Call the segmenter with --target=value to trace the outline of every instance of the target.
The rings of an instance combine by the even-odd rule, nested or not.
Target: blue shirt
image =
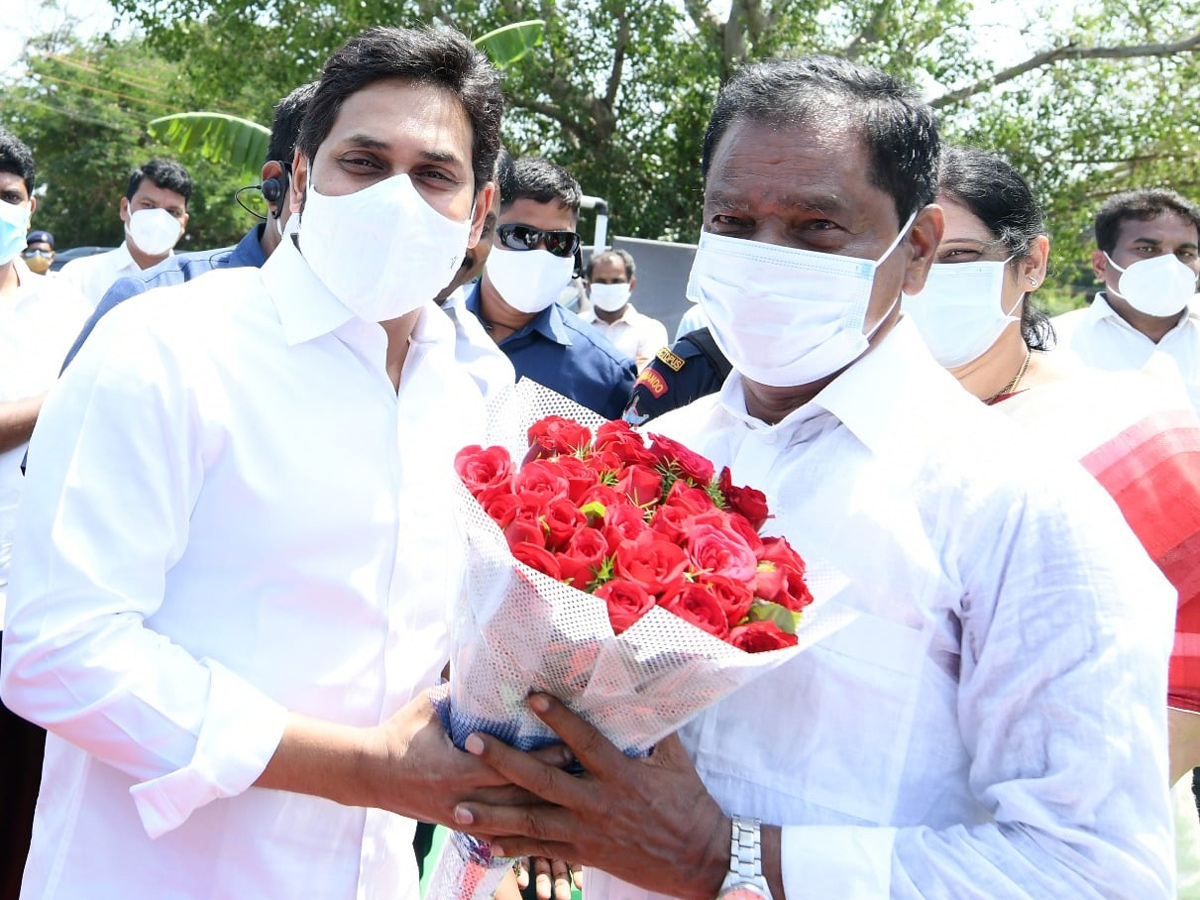
[[[156,288],[184,283],[213,269],[239,267],[261,267],[266,260],[260,241],[264,224],[259,224],[250,230],[235,246],[175,255],[148,270],[141,276],[127,276],[119,279],[110,286],[93,313],[86,322],[64,360],[63,370],[70,364],[101,318],[118,305],[131,297]]]
[[[518,379],[526,376],[591,409],[609,419],[621,418],[637,375],[633,360],[623,355],[602,335],[578,316],[557,304],[551,304],[524,327],[498,343],[513,365]],[[466,299],[466,308],[482,321],[480,310],[479,287],[478,282]]]

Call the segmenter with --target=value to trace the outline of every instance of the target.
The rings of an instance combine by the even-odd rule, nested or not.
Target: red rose
[[[520,562],[557,580],[561,580],[561,573],[559,565],[551,552],[542,547],[527,543],[519,543],[511,547],[512,555]]]
[[[545,536],[541,524],[536,520],[531,521],[527,518],[518,517],[512,519],[504,530],[504,534],[510,549],[522,544],[528,544],[538,547],[545,547]]]
[[[606,602],[609,617],[615,633],[620,634],[631,626],[655,605],[655,600],[637,583],[621,578],[615,578],[598,587],[594,595]]]
[[[749,654],[774,650],[797,645],[797,637],[784,631],[773,621],[757,621],[733,628],[730,632],[727,642]]]
[[[721,575],[701,574],[697,576],[696,582],[710,590],[726,614],[728,624],[731,628],[741,623],[748,615],[754,600],[754,595],[750,584]]]
[[[530,426],[527,436],[530,447],[523,462],[527,463],[540,458],[574,454],[583,451],[591,441],[591,433],[588,428],[574,421],[557,416],[547,416]]]
[[[608,553],[607,543],[599,530],[591,527],[585,527],[578,530],[572,537],[565,548],[554,556],[560,567],[561,579],[579,590],[586,590],[588,584],[595,579],[596,572],[602,565]]]
[[[687,525],[695,515],[690,510],[682,506],[671,504],[667,504],[659,507],[654,513],[650,523],[650,528],[675,544],[681,544],[684,540]]]
[[[709,483],[714,478],[715,470],[711,462],[683,445],[662,435],[651,434],[652,443],[650,450],[660,462],[669,467],[674,467],[684,476],[701,485]]]
[[[569,497],[569,482],[563,475],[555,462],[548,460],[537,460],[525,465],[513,476],[512,491],[519,496],[537,496],[544,505],[557,497]]]
[[[657,461],[655,456],[646,448],[642,437],[623,420],[619,419],[602,424],[597,429],[593,448],[609,450],[617,455],[623,463],[630,465],[637,464],[652,466]]]
[[[764,548],[759,555],[754,590],[757,597],[776,603],[792,611],[799,611],[812,602],[812,596],[804,580],[805,565],[802,559],[782,537],[768,537],[763,540]]]
[[[619,543],[615,555],[615,567],[617,574],[641,584],[649,593],[656,595],[661,594],[667,586],[682,576],[688,566],[688,559],[682,547],[665,539],[653,531],[647,531],[632,540],[625,540]]]
[[[624,494],[632,501],[634,505],[643,507],[660,500],[662,489],[662,476],[655,470],[646,466],[638,464],[634,464],[627,467],[620,475],[616,485],[617,491]]]
[[[708,633],[720,638],[725,638],[729,632],[728,618],[714,592],[700,583],[684,583],[679,589],[662,597],[659,604],[662,608],[695,625]]]
[[[485,489],[505,486],[511,481],[513,473],[512,461],[506,449],[498,446],[492,446],[485,449],[478,445],[471,445],[459,451],[454,462],[455,470],[472,495],[477,496]]]
[[[603,507],[605,511],[601,516],[607,515],[607,511],[625,504],[620,494],[613,488],[604,484],[596,484],[588,489],[579,500],[579,506],[587,512],[586,507],[590,504],[596,503]]]
[[[754,580],[758,561],[751,550],[736,532],[724,531],[711,525],[693,525],[686,531],[686,549],[689,558],[696,570],[724,576],[749,583]]]
[[[519,504],[517,498],[511,491],[510,487],[500,487],[486,489],[477,496],[478,501],[486,513],[503,529],[512,519]]]
[[[612,448],[604,448],[587,453],[582,459],[585,465],[599,476],[608,473],[618,473],[625,466],[622,458]]]
[[[567,497],[558,497],[547,504],[542,519],[546,532],[545,545],[552,550],[560,550],[567,544],[576,531],[585,526],[587,522],[586,516]]]
[[[554,461],[559,475],[568,481],[568,494],[571,500],[577,504],[586,491],[591,487],[599,483],[598,474],[587,466],[580,458],[573,456],[560,456]]]
[[[682,480],[678,480],[673,483],[664,503],[679,506],[689,511],[690,515],[698,515],[716,509],[715,503],[706,491],[692,486]]]
[[[610,553],[615,552],[616,548],[622,540],[632,540],[650,528],[645,521],[643,511],[636,507],[626,504],[621,504],[607,511],[604,520],[603,532],[609,548]]]
[[[745,517],[735,512],[726,513],[727,526],[742,537],[755,555],[759,556],[763,552],[764,546],[763,542],[757,531]]]
[[[740,514],[747,519],[755,531],[762,528],[769,516],[769,511],[765,494],[751,487],[739,487],[732,485],[729,467],[723,467],[719,477],[719,488],[729,510]]]

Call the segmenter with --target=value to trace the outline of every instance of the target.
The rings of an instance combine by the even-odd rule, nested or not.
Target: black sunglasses
[[[511,250],[522,251],[535,250],[541,243],[549,253],[558,257],[565,258],[573,256],[581,245],[579,235],[572,231],[547,231],[520,224],[503,224],[496,227],[496,235],[503,246]]]

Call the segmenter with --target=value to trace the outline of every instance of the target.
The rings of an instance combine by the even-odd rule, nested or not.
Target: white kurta
[[[39,396],[48,390],[57,377],[64,358],[90,311],[87,301],[69,284],[59,279],[33,274],[19,257],[13,261],[20,285],[14,294],[0,299],[0,403],[23,400]],[[0,454],[0,631],[3,627],[12,537],[17,507],[24,481],[20,468],[28,445],[23,443]]]
[[[378,724],[436,679],[447,658],[446,616],[463,578],[449,492],[456,449],[482,440],[482,398],[453,357],[454,328],[431,302],[422,309],[396,393],[385,370],[386,333],[352,315],[320,283],[289,241],[263,267],[220,270],[175,288],[175,297],[137,296],[105,318],[47,401],[31,449],[29,484],[20,512],[2,685],[7,704],[51,730],[23,898],[401,898],[417,896],[411,821],[384,812],[344,807],[323,799],[250,787],[277,747],[288,710],[358,726]]]
[[[106,252],[78,258],[66,263],[59,272],[58,277],[66,280],[78,289],[88,300],[92,309],[98,305],[107,291],[118,279],[128,276],[141,276],[150,269],[142,269],[132,256],[126,240],[118,247]],[[175,255],[170,251],[167,258]]]
[[[1174,868],[1167,789],[1164,699],[1175,595],[1126,526],[1111,499],[1078,465],[1044,458],[1004,416],[983,406],[937,365],[905,320],[809,403],[773,427],[747,415],[736,372],[720,392],[655,421],[658,430],[731,468],[733,481],[763,489],[775,514],[763,532],[783,534],[801,553],[828,560],[852,580],[842,598],[862,613],[854,623],[712,708],[682,731],[704,781],[725,811],[783,826],[783,874],[788,900],[850,898],[855,900],[1167,898]],[[636,900],[646,893],[589,872],[588,900]]]

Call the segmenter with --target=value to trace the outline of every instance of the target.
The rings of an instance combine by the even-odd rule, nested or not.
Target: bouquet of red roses
[[[770,514],[762,492],[732,485],[728,469],[717,474],[709,460],[658,434],[649,442],[622,422],[610,422],[533,382],[521,381],[502,424],[509,431],[496,447],[465,447],[455,462],[463,484],[458,505],[468,548],[468,585],[456,608],[451,633],[451,676],[439,705],[448,731],[459,748],[473,731],[488,732],[523,750],[558,740],[524,705],[530,691],[555,695],[630,755],[641,755],[707,707],[844,625],[854,614],[825,602],[846,583],[841,574],[801,556],[782,538],[759,535]],[[486,846],[456,832],[445,842],[425,900],[490,896],[503,874],[505,861],[491,859]]]
[[[604,422],[594,431],[571,419],[550,415],[528,428],[529,450],[518,470],[507,447],[465,447],[456,458],[456,472],[482,508],[499,526],[516,561],[605,601],[613,632],[620,635],[656,606],[749,653],[794,646],[802,609],[812,602],[802,557],[781,537],[760,537],[758,532],[769,516],[765,495],[753,488],[733,486],[727,466],[717,477],[712,463],[665,436],[651,434],[650,446],[623,421]]]

